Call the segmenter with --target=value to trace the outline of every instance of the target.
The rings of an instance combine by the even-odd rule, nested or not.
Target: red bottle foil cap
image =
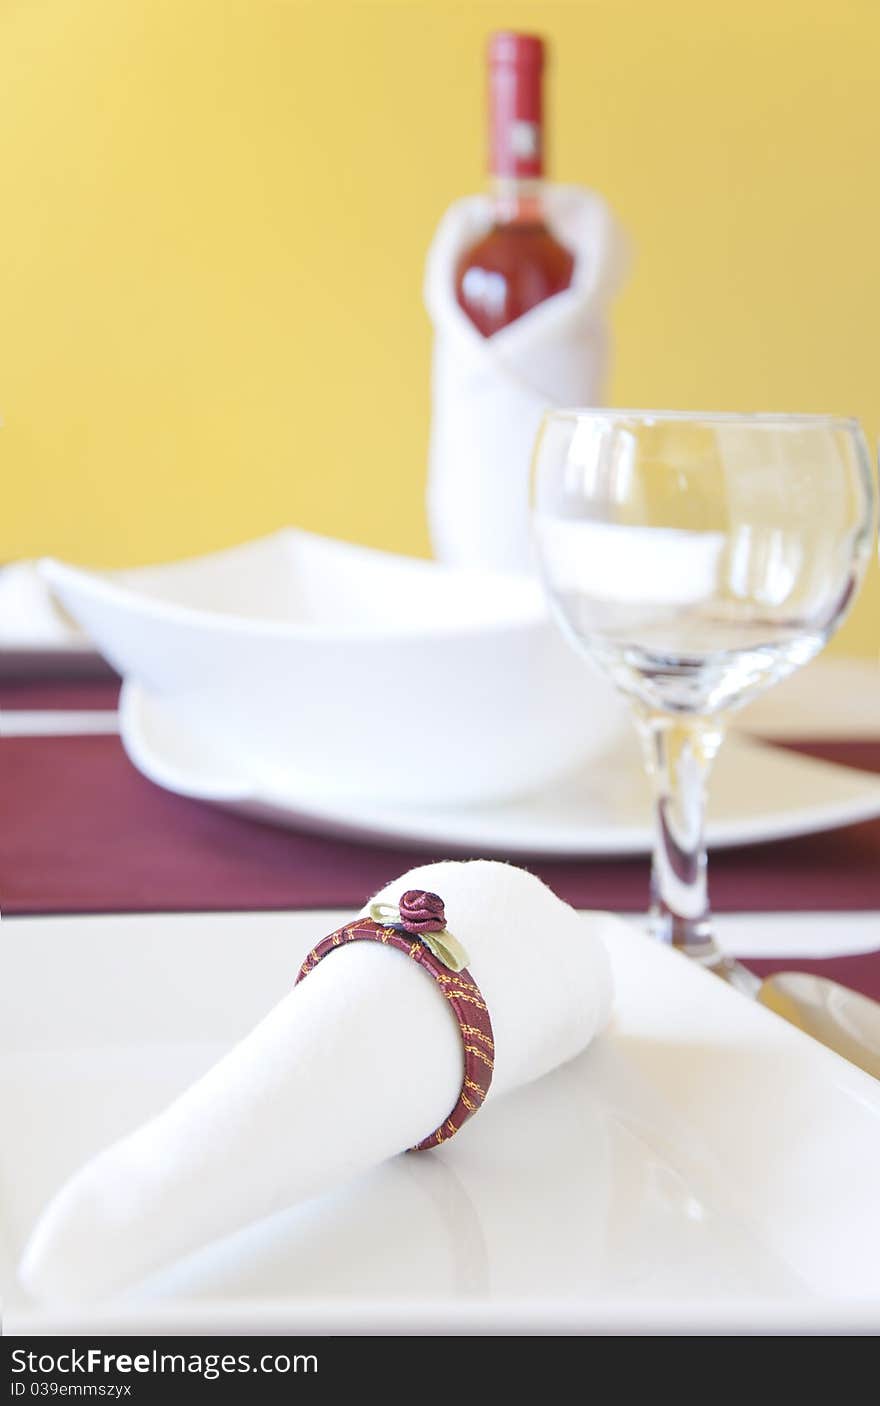
[[[489,47],[490,170],[493,175],[517,179],[536,179],[543,175],[542,72],[546,47],[540,37],[512,32],[500,32],[491,36]]]

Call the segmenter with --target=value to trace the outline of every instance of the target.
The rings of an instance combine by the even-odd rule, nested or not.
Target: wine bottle
[[[455,273],[455,289],[458,303],[485,338],[493,335],[540,303],[570,286],[574,268],[573,254],[558,241],[546,223],[542,203],[542,180],[544,172],[544,145],[542,87],[545,47],[540,37],[512,32],[494,33],[489,42],[489,123],[493,218],[490,230],[460,256]]]

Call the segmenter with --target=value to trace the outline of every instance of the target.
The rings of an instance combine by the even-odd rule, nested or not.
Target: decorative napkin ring
[[[370,940],[393,946],[410,957],[436,981],[458,1020],[463,1040],[465,1062],[464,1077],[458,1100],[444,1123],[410,1150],[425,1150],[449,1140],[481,1106],[490,1087],[494,1066],[494,1039],[488,1010],[481,992],[466,966],[469,957],[461,945],[446,928],[444,901],[435,893],[410,889],[403,894],[398,905],[372,904],[369,918],[355,919],[324,938],[308,955],[299,972],[296,985],[331,951],[351,941]]]

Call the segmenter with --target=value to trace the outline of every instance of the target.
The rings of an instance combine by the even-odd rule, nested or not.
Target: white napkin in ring
[[[38,1299],[74,1302],[107,1294],[207,1243],[287,1206],[312,1197],[410,1147],[440,1124],[458,1100],[463,1068],[461,1032],[436,983],[395,948],[356,941],[327,956],[297,988],[293,985],[305,952],[291,948],[290,989],[253,1031],[157,1117],[93,1158],[60,1189],[41,1216],[25,1250],[19,1273],[26,1289]],[[376,898],[394,904],[407,888],[433,889],[443,897],[450,929],[469,952],[469,968],[487,1000],[494,1031],[497,1059],[489,1099],[536,1078],[580,1052],[607,1020],[611,999],[610,969],[602,938],[622,922],[608,914],[579,915],[533,875],[500,862],[474,861],[422,865],[389,884]],[[479,1112],[457,1136],[481,1136]]]

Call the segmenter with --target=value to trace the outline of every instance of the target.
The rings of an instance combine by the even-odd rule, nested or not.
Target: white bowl
[[[454,804],[499,799],[534,789],[606,746],[625,720],[624,708],[607,683],[577,658],[548,617],[538,585],[528,579],[448,568],[287,529],[267,538],[203,558],[127,572],[98,573],[45,559],[39,569],[60,601],[118,671],[173,704],[176,713],[235,759],[236,766],[264,784],[283,783],[303,797],[374,796],[377,802]]]

